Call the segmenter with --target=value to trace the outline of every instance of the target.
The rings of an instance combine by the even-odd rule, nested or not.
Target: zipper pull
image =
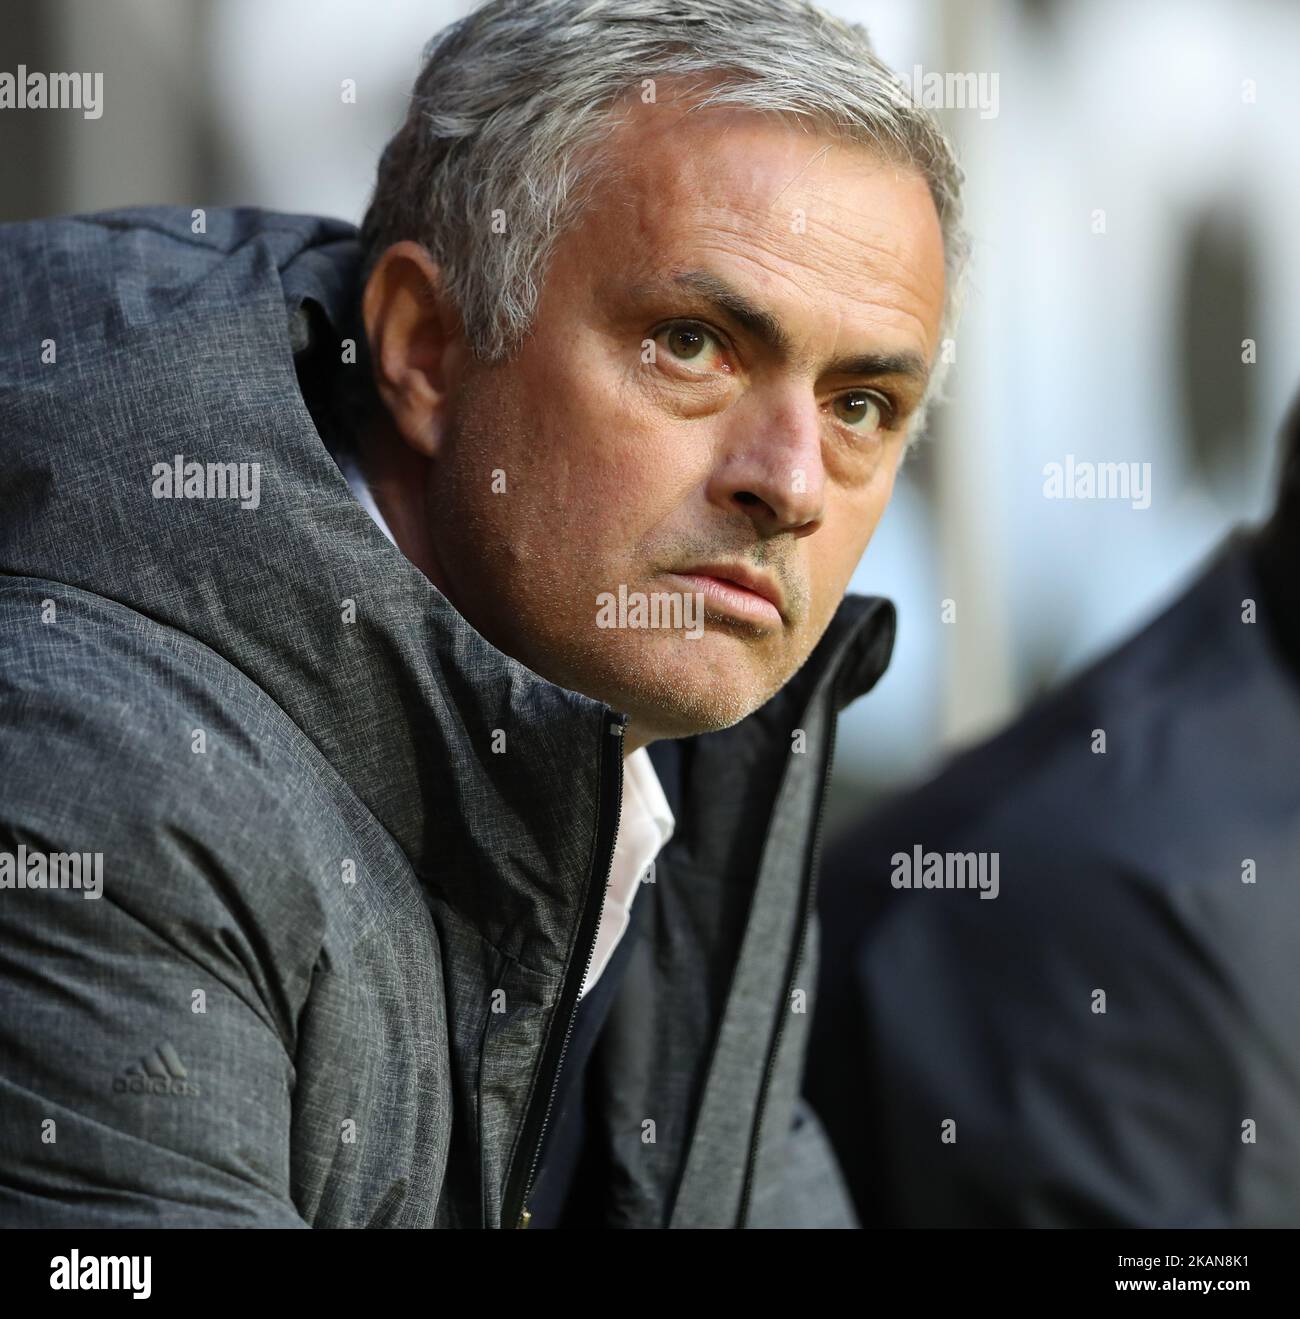
[[[531,1212],[525,1206],[522,1210],[519,1221],[517,1223],[517,1229],[523,1229],[528,1227],[532,1217]]]

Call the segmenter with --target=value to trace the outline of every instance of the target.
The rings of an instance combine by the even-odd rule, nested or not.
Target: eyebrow
[[[690,270],[674,273],[669,280],[638,284],[632,292],[639,297],[658,291],[664,282],[702,298],[717,312],[745,329],[749,334],[781,357],[788,359],[794,356],[792,340],[778,319],[769,311],[758,306],[719,277],[706,270]],[[835,359],[823,368],[823,373],[871,376],[898,375],[924,385],[929,375],[928,365],[921,355],[911,350],[892,353],[866,353]]]

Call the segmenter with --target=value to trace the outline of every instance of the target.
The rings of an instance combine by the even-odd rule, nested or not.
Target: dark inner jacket
[[[294,366],[348,380],[344,339],[355,338],[358,248],[351,225],[253,210],[212,210],[198,233],[187,210],[153,208],[19,225],[0,230],[0,274],[12,304],[0,354],[0,850],[102,853],[105,893],[0,890],[0,1221],[9,1224],[523,1225],[566,1054],[614,843],[621,786],[623,714],[543,679],[493,648],[385,538],[352,496],[307,408]],[[820,1126],[798,1093],[819,950],[812,910],[821,809],[838,711],[877,681],[891,650],[895,615],[887,602],[847,596],[807,663],[771,701],[732,728],[672,744],[679,827],[635,904],[638,926],[583,1086],[595,1102],[584,1133],[602,1168],[597,1220],[614,1227],[854,1222]],[[164,473],[176,464],[258,464],[260,499],[177,497]],[[349,387],[317,419],[347,431]]]

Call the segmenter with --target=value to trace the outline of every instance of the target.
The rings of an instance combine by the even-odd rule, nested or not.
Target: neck
[[[439,564],[428,528],[428,520],[425,509],[430,460],[417,453],[398,436],[386,412],[380,409],[380,415],[365,433],[357,455],[357,460],[366,483],[400,550],[439,590],[446,594],[446,579]]]

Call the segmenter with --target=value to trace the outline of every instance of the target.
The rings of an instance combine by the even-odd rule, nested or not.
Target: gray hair
[[[884,158],[915,169],[926,179],[939,217],[944,244],[947,285],[941,337],[950,337],[959,313],[969,243],[961,225],[962,172],[936,119],[912,100],[905,83],[876,57],[864,27],[829,16],[803,0],[490,0],[428,42],[404,123],[385,148],[361,233],[364,284],[385,248],[405,238],[421,242],[440,266],[472,352],[485,363],[506,360],[517,350],[531,326],[548,260],[602,173],[598,145],[616,125],[614,103],[654,81],[685,78],[706,94],[691,107],[726,105],[791,116],[821,131],[868,146]],[[947,354],[939,352],[927,393],[927,404],[938,392]],[[508,217],[505,233],[493,225],[494,212]],[[915,435],[924,425],[924,406],[910,428]]]

